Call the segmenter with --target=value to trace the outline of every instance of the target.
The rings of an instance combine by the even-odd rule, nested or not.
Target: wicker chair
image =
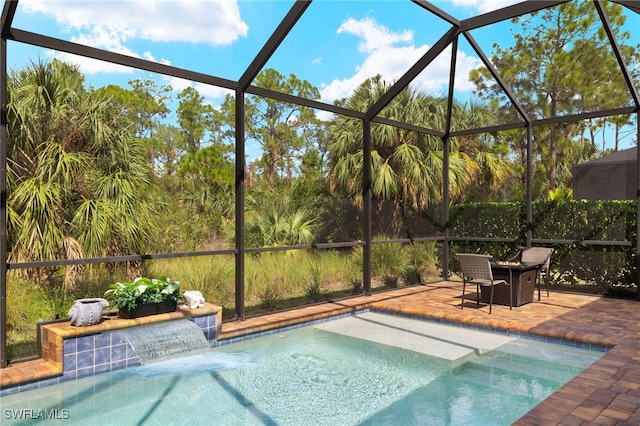
[[[479,305],[480,293],[480,287],[490,287],[490,293],[489,314],[492,310],[494,287],[496,285],[510,285],[504,280],[494,280],[490,262],[492,256],[481,254],[457,253],[462,273],[463,281],[463,288],[461,309],[463,309],[466,286],[468,284],[476,284],[476,289],[477,305]],[[512,298],[510,293],[510,308],[512,308],[511,303]]]
[[[550,259],[555,249],[544,247],[522,247],[518,253],[509,260],[519,260],[523,263],[535,265],[540,265],[537,281],[538,291],[538,299],[540,302],[541,285],[541,281],[545,282],[547,291],[547,295],[549,298],[549,287],[550,277],[549,273],[550,263]]]

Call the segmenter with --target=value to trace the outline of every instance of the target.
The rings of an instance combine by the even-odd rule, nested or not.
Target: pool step
[[[572,346],[553,343],[524,338],[518,338],[507,343],[499,348],[500,351],[509,354],[531,358],[534,363],[545,364],[549,362],[558,363],[581,370],[594,362],[601,357],[604,353]]]
[[[482,372],[491,376],[494,374],[509,378],[516,379],[524,377],[529,378],[533,378],[536,382],[553,386],[558,387],[566,383],[580,371],[572,365],[565,365],[558,362],[541,365],[540,360],[533,357],[514,356],[507,354],[485,354],[483,357],[470,361],[459,367],[458,373],[462,376],[471,372]]]
[[[335,333],[414,351],[450,361],[454,367],[481,354],[499,348],[513,341],[514,337],[426,321],[419,321],[397,316],[393,316],[371,312],[361,314],[321,323],[313,326],[317,329]]]
[[[545,398],[565,383],[563,382],[557,382],[544,379],[532,379],[531,376],[524,376],[511,371],[498,368],[491,368],[480,364],[466,363],[457,371],[456,376],[461,382],[468,383],[483,388],[491,388],[492,392],[497,392],[510,398],[532,398],[538,400]]]

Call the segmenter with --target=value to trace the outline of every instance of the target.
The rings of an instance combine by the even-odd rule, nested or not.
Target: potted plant
[[[179,296],[179,282],[166,277],[157,278],[139,277],[130,282],[118,282],[111,284],[104,294],[104,297],[109,300],[112,306],[119,308],[119,317],[127,319],[175,311],[177,306],[177,300]]]

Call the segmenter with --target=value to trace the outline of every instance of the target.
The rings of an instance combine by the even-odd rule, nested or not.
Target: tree
[[[100,96],[109,98],[114,107],[112,111],[116,116],[124,119],[123,124],[129,126],[128,131],[146,145],[148,153],[147,161],[151,170],[155,172],[158,158],[166,156],[162,139],[157,137],[156,133],[162,119],[166,118],[170,111],[167,105],[169,98],[168,94],[173,89],[168,85],[158,87],[152,77],[145,80],[136,79],[129,81],[130,91],[114,84],[96,90]]]
[[[518,100],[532,117],[553,117],[596,109],[603,109],[621,106],[622,99],[629,98],[629,93],[612,53],[604,30],[591,2],[568,2],[530,15],[513,19],[513,24],[522,24],[514,33],[514,44],[503,49],[494,43],[495,52],[491,60],[507,85],[512,88]],[[558,184],[558,169],[562,146],[581,133],[581,126],[563,123],[549,126],[547,135],[538,134],[536,149],[538,153],[544,153],[543,160],[546,164],[549,190],[554,190]],[[503,91],[495,82],[486,69],[477,69],[470,74],[479,95],[485,99],[505,98]],[[620,31],[625,19],[620,6],[610,2],[603,3],[610,21],[620,40],[627,40],[629,35]],[[639,56],[631,52],[625,46],[624,50],[637,64]]]
[[[200,147],[206,132],[212,123],[212,117],[213,109],[210,105],[204,104],[204,97],[199,94],[197,90],[192,87],[187,87],[178,95],[179,105],[177,109],[178,123],[183,134],[184,140],[185,148],[188,153],[195,153]]]
[[[459,202],[482,201],[502,201],[507,198],[505,192],[510,189],[504,185],[512,176],[517,175],[518,170],[514,170],[514,165],[510,160],[508,142],[510,138],[503,134],[488,134],[484,133],[457,137],[451,140],[451,146],[467,163],[469,179],[463,191],[452,191],[451,196],[459,198]],[[471,128],[481,128],[487,126],[493,118],[492,110],[484,103],[471,101],[467,104],[453,103],[455,120],[452,121],[452,131],[465,130]],[[526,156],[523,152],[523,161]]]
[[[176,175],[179,167],[179,163],[181,158],[184,153],[184,148],[183,135],[179,128],[175,126],[165,124],[161,124],[156,127],[153,145],[155,153],[155,167],[156,175],[162,178],[168,178]]]
[[[234,210],[234,188],[235,165],[227,156],[229,154],[228,147],[218,144],[199,149],[196,153],[188,153],[181,159],[179,173],[180,177],[185,180],[187,190],[182,196],[183,200],[187,201],[199,212],[216,212],[226,217],[232,217]]]
[[[35,63],[22,70],[8,76],[8,142],[7,199],[10,261],[31,261],[140,253],[154,228],[156,214],[151,197],[152,188],[150,171],[146,164],[144,147],[128,131],[128,123],[117,112],[117,108],[103,93],[85,89],[83,77],[74,66],[56,61]],[[77,268],[68,267],[64,287],[71,290],[75,283]]]
[[[439,202],[442,198],[443,176],[443,142],[439,138],[395,127],[373,123],[371,129],[371,140],[372,194],[374,198],[393,202],[407,238],[412,238],[407,216],[410,210],[418,212],[425,211],[429,205]],[[329,124],[329,143],[328,147],[330,167],[329,178],[333,189],[344,188],[352,199],[358,203],[361,199],[363,168],[363,132],[361,123],[357,120],[340,116]],[[441,121],[444,104],[442,100],[429,97],[406,87],[380,114],[390,119],[411,123],[429,128],[437,128],[444,125]],[[454,196],[460,195],[481,168],[466,151],[458,151],[455,140],[451,140],[452,148],[449,165],[450,193]],[[365,111],[379,99],[389,88],[379,75],[360,84],[349,99],[339,102],[345,106],[356,110]],[[485,153],[485,165],[490,165],[489,154]],[[504,168],[499,159],[494,162]]]
[[[308,149],[318,145],[322,132],[318,129],[320,122],[310,108],[258,96],[247,96],[245,103],[245,131],[247,143],[252,139],[259,144],[262,150],[262,156],[255,163],[263,169],[267,181],[272,185],[280,175],[290,177],[296,174],[300,157]],[[267,68],[256,77],[255,85],[272,90],[311,99],[320,99],[319,90],[304,80],[299,80],[293,73],[286,78],[275,70]],[[227,139],[234,136],[231,127],[235,121],[235,100],[231,95],[227,95],[220,112],[216,114],[213,137]]]
[[[282,184],[277,183],[273,185],[255,187],[247,198],[246,225],[245,233],[246,243],[250,246],[282,246],[311,244],[315,238],[315,224],[317,220],[317,212],[305,208],[301,208],[295,200],[289,196],[287,191],[282,189]]]

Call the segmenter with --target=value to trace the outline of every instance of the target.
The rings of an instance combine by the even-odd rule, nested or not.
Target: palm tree
[[[152,188],[151,176],[142,147],[126,129],[126,125],[107,99],[83,87],[84,77],[73,66],[56,61],[33,63],[23,70],[8,77],[8,164],[7,168],[9,253],[10,261],[31,261],[140,253],[155,224],[155,214],[149,194]],[[63,288],[73,289],[78,270],[68,266]]]
[[[247,244],[260,247],[274,246],[307,245],[312,243],[315,238],[315,226],[317,213],[300,206],[281,185],[276,184],[272,186],[259,186],[251,190],[246,199],[246,234]]]
[[[408,220],[409,210],[424,211],[431,204],[441,201],[442,195],[444,162],[442,141],[436,137],[386,125],[373,123],[371,131],[372,150],[371,154],[372,176],[372,193],[375,198],[394,202],[407,238],[411,238]],[[333,189],[344,187],[355,202],[359,204],[362,186],[363,162],[362,126],[360,121],[340,116],[329,124],[329,139],[330,179]],[[442,130],[445,104],[441,99],[430,98],[407,87],[380,113],[387,118]],[[389,89],[388,85],[378,76],[366,81],[354,91],[351,97],[342,102],[344,106],[364,112],[372,105]],[[473,176],[469,158],[454,151],[450,157],[449,172],[452,193],[458,194]]]
[[[451,150],[456,153],[456,158],[461,159],[466,165],[469,179],[464,186],[464,191],[452,191],[452,198],[461,201],[475,201],[469,198],[474,194],[482,194],[480,201],[487,201],[514,173],[514,165],[506,159],[509,152],[508,142],[509,138],[508,133],[500,133],[496,134],[477,134],[458,137],[450,139]],[[472,128],[481,128],[491,124],[494,115],[489,107],[482,103],[472,101],[468,104],[453,103],[453,117],[451,131],[462,130]],[[493,198],[502,199],[499,194]]]
[[[277,246],[300,245],[310,244],[314,241],[313,224],[314,220],[310,218],[312,213],[304,209],[300,209],[290,213],[284,212],[280,212],[278,207],[274,206],[271,210],[265,212],[251,211],[247,212],[246,225],[246,232],[250,243],[256,243],[261,246]]]

